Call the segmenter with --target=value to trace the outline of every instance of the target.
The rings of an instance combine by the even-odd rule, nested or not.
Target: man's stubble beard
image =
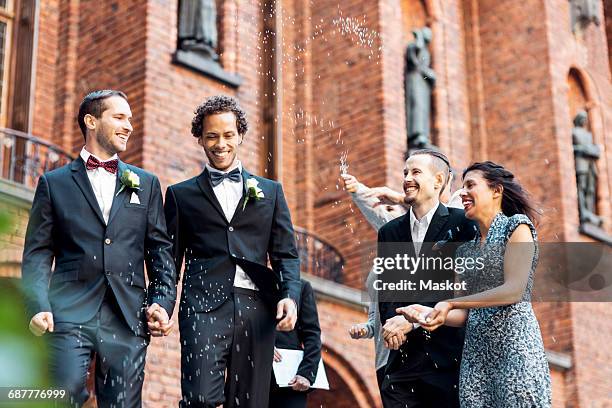
[[[111,141],[113,134],[107,140],[104,136],[106,130],[104,126],[99,129],[99,133],[96,133],[95,137],[98,144],[110,157],[120,152],[113,146]],[[127,144],[126,147],[127,149]]]

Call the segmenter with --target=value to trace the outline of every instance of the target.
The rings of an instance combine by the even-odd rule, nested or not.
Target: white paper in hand
[[[299,350],[279,349],[275,349],[281,354],[282,360],[281,362],[273,362],[273,369],[276,380],[279,387],[289,387],[288,382],[294,378],[296,374],[303,357],[303,351]],[[319,363],[317,374],[314,384],[312,384],[310,388],[315,388],[329,390],[329,385],[322,358]]]

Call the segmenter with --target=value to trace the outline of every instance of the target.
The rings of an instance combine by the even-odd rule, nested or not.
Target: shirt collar
[[[417,222],[427,227],[430,225],[432,219],[440,204],[441,203],[437,202],[436,203],[429,212],[425,214],[425,215],[421,220],[417,220],[412,208],[411,206],[409,213],[410,215],[410,222],[411,232],[414,228],[414,224]]]
[[[223,171],[214,168],[207,163],[205,166],[209,173],[210,172],[215,172],[225,174],[237,168],[238,168],[241,174],[242,174],[242,165],[240,160],[236,160],[233,166],[228,169],[229,170]]]
[[[86,164],[90,156],[92,156],[102,163],[108,161],[116,159],[118,159],[118,155],[116,154],[115,154],[110,158],[106,160],[102,160],[98,157],[94,155],[89,152],[83,147],[80,153],[80,156]]]

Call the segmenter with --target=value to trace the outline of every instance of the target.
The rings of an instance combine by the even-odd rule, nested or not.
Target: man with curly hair
[[[281,185],[277,182],[253,175],[244,169],[237,155],[248,128],[245,113],[234,98],[223,96],[212,96],[196,109],[192,124],[192,133],[204,151],[209,163],[199,176],[169,187],[166,194],[165,211],[169,233],[173,238],[175,263],[178,269],[185,262],[179,317],[181,343],[182,399],[179,407],[249,407],[258,408],[268,406],[269,388],[274,345],[274,330],[291,331],[296,323],[301,286],[299,279],[299,262],[290,215]]]

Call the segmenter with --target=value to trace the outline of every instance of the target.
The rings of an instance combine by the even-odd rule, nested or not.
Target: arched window
[[[581,76],[578,70],[572,68],[569,72],[567,81],[568,83],[568,101],[570,109],[570,114],[572,120],[579,110],[586,110],[588,106],[587,107],[588,98]]]
[[[427,9],[423,0],[401,0],[402,21],[404,30],[403,31],[403,38],[405,44],[413,40],[412,30],[423,27],[428,24],[428,16]]]

